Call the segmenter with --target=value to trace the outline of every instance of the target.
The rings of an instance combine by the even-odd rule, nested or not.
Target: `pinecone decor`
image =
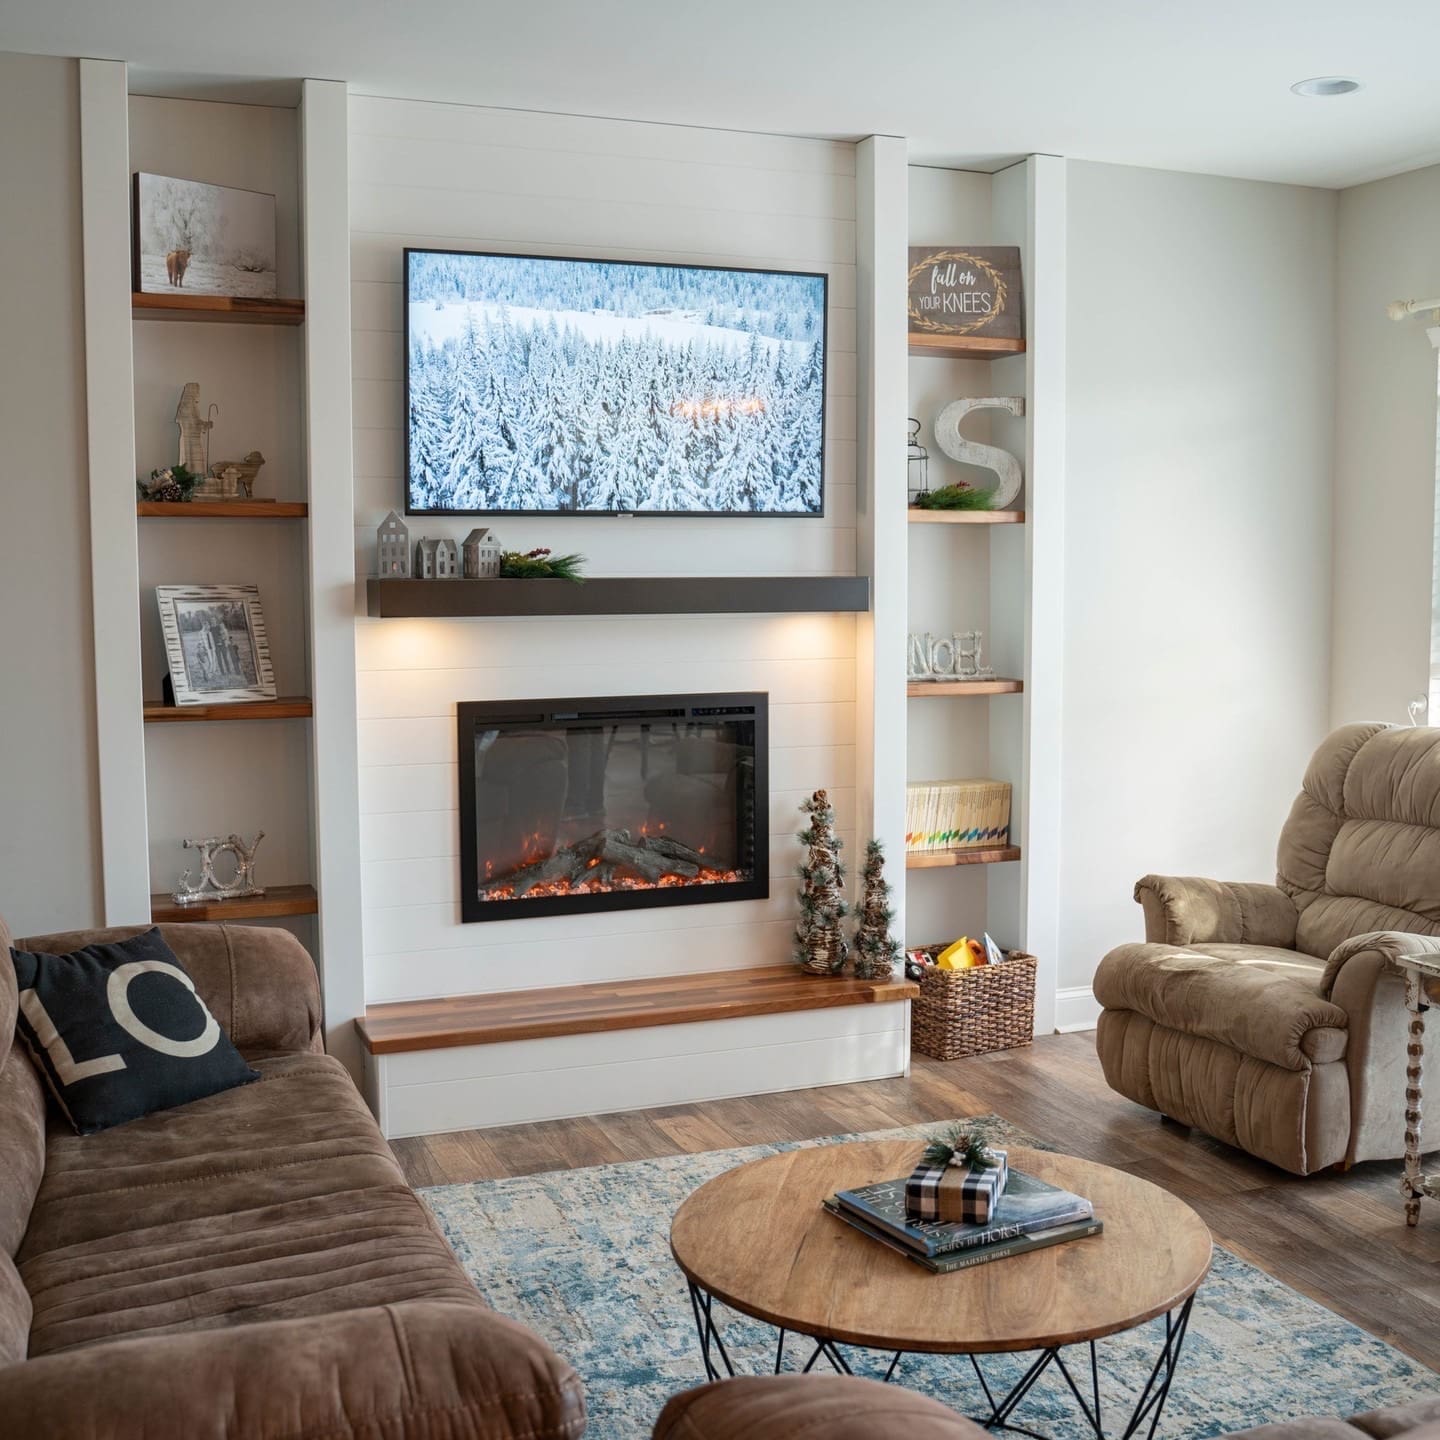
[[[842,894],[844,871],[838,856],[842,843],[834,832],[834,813],[825,790],[818,790],[799,807],[809,818],[808,826],[797,837],[807,848],[807,857],[798,870],[802,883],[799,899],[801,912],[795,935],[795,961],[804,971],[820,975],[836,975],[842,973],[849,950],[840,925],[849,908]]]
[[[883,868],[884,863],[883,846],[878,839],[868,841],[862,873],[862,893],[858,912],[854,946],[855,950],[854,975],[862,979],[886,979],[893,976],[902,947],[889,931],[895,912],[888,902],[891,887],[884,881]]]

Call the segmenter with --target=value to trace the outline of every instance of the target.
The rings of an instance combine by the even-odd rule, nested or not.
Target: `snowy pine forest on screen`
[[[824,276],[413,251],[408,256],[409,347],[409,510],[414,511],[625,511],[815,515],[822,513],[825,298]]]

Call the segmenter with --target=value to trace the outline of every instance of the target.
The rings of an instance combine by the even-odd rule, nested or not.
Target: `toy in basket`
[[[1008,1152],[989,1148],[981,1138],[957,1125],[945,1137],[930,1141],[905,1185],[906,1216],[909,1220],[948,1223],[987,1224],[1006,1189],[1008,1177]]]
[[[985,936],[984,961],[978,959],[979,942],[961,939],[951,946],[934,945],[906,951],[906,975],[920,984],[920,994],[912,1003],[912,1049],[933,1059],[948,1060],[1031,1044],[1033,1037],[1037,957],[1017,950],[1003,953]]]

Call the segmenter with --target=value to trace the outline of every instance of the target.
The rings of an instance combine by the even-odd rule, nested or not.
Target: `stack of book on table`
[[[1103,1226],[1088,1200],[1012,1168],[1006,1184],[987,1221],[975,1223],[913,1220],[907,1215],[906,1177],[842,1191],[823,1202],[825,1209],[854,1228],[935,1273],[948,1273],[1101,1233]]]

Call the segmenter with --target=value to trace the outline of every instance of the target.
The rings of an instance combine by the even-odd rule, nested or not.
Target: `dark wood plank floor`
[[[1299,1180],[1202,1135],[1167,1122],[1116,1095],[1105,1086],[1090,1034],[1045,1036],[1028,1049],[946,1063],[917,1058],[910,1078],[394,1141],[392,1145],[411,1183],[418,1186],[470,1181],[774,1141],[867,1131],[992,1111],[1058,1148],[1139,1174],[1183,1197],[1204,1217],[1220,1244],[1440,1371],[1440,1204],[1427,1204],[1419,1228],[1407,1229],[1398,1192],[1399,1163],[1375,1163]]]

